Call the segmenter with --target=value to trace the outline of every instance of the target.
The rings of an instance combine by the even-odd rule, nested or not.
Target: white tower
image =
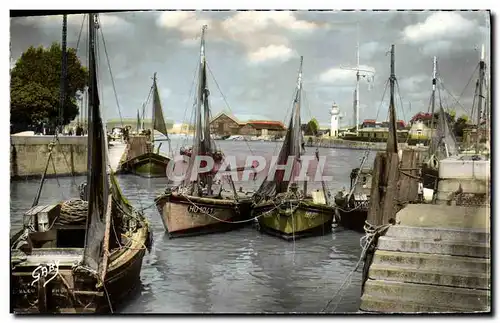
[[[331,137],[338,137],[339,126],[340,110],[337,104],[334,102],[332,106],[330,111],[331,117],[330,136]]]

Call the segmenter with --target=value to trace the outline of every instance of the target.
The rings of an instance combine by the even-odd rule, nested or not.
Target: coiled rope
[[[62,203],[61,206],[60,216],[58,218],[56,223],[61,225],[70,224],[83,224],[86,222],[88,209],[88,202],[81,199],[73,198]]]

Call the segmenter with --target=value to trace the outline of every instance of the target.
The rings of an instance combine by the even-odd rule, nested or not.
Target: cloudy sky
[[[350,12],[264,11],[258,12],[216,11],[194,12],[171,11],[167,12],[135,12],[100,14],[100,23],[114,78],[117,95],[123,117],[134,117],[148,95],[153,73],[157,71],[159,89],[166,118],[178,122],[189,121],[194,97],[190,92],[199,58],[199,39],[202,24],[207,24],[206,44],[207,60],[213,76],[209,76],[213,116],[223,110],[232,112],[241,119],[268,119],[285,121],[290,110],[300,56],[304,56],[303,78],[305,91],[302,113],[303,121],[315,117],[323,124],[328,124],[330,105],[336,101],[345,117],[342,124],[352,124],[353,91],[355,86],[355,73],[340,67],[355,67],[357,35],[359,35],[361,69],[376,72],[373,82],[362,81],[360,87],[360,119],[371,118],[385,119],[387,114],[388,89],[383,102],[382,97],[390,71],[390,56],[386,55],[392,43],[396,45],[396,74],[399,85],[396,98],[398,118],[407,120],[416,112],[427,111],[430,98],[433,56],[437,56],[440,76],[447,90],[457,98],[465,109],[455,104],[458,115],[469,112],[473,100],[474,82],[466,86],[478,63],[481,45],[485,43],[488,56],[490,39],[489,21],[485,12],[450,11],[446,12]],[[61,39],[62,16],[11,18],[11,66],[29,46],[49,45]],[[100,63],[101,95],[106,118],[118,118],[118,110],[101,37],[99,48]],[[76,48],[83,15],[70,15],[68,19],[68,45]],[[84,26],[77,52],[86,65],[86,43],[88,27]],[[454,102],[449,93],[442,91],[443,102]]]

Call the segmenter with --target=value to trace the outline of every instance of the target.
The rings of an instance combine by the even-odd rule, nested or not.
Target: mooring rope
[[[338,294],[342,291],[349,279],[349,283],[347,286],[351,284],[353,273],[358,269],[360,265],[365,259],[366,253],[370,247],[374,244],[375,240],[378,236],[386,231],[393,224],[386,224],[378,226],[371,225],[368,221],[365,221],[364,229],[366,234],[360,239],[360,244],[362,248],[361,255],[357,263],[354,268],[346,277],[340,287],[334,295],[326,305],[320,312],[325,312]],[[343,298],[343,294],[340,299],[333,310],[334,313]]]
[[[251,222],[256,220],[261,217],[270,213],[279,208],[283,205],[286,204],[286,200],[283,200],[277,205],[273,203],[275,206],[271,209],[267,211],[266,211],[259,215],[246,220],[234,221],[229,221],[218,218],[212,215],[198,207],[195,203],[190,200],[188,196],[184,194],[179,194],[182,196],[192,205],[197,208],[200,212],[220,222],[236,224],[243,223]],[[292,214],[300,205],[302,200],[299,200],[299,202],[292,211]]]

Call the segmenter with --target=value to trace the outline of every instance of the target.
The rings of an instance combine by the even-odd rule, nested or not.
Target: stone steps
[[[365,287],[365,295],[370,295],[365,298],[368,302],[362,302],[363,306],[362,310],[370,310],[370,303],[374,303],[374,299],[381,303],[399,303],[401,302],[416,305],[413,310],[421,311],[424,306],[429,311],[486,311],[490,309],[491,305],[491,292],[488,290],[482,290],[441,286],[437,286],[391,281],[367,280]],[[388,308],[394,312],[394,306]]]
[[[464,241],[455,241],[427,239],[417,240],[411,240],[404,238],[383,236],[378,239],[378,249],[383,250],[407,252],[414,252],[436,254],[442,254],[456,256],[465,256],[483,258],[490,258],[490,243],[484,243]]]
[[[460,229],[479,230],[490,231],[490,219],[491,211],[489,207],[476,207],[454,206],[443,205],[423,204],[409,204],[397,213],[396,220],[400,222],[400,225],[414,227]]]
[[[360,309],[361,313],[368,313],[372,312],[381,313],[437,313],[441,314],[448,313],[473,313],[478,311],[457,307],[459,306],[449,306],[441,307],[435,304],[415,302],[414,300],[408,300],[403,298],[387,297],[383,298],[378,296],[372,296],[365,293],[361,298],[361,304]],[[490,311],[489,308],[482,312]]]
[[[471,242],[488,243],[490,240],[490,234],[488,230],[483,230],[475,229],[477,230],[455,229],[429,228],[417,227],[413,227],[401,225],[390,226],[385,235],[387,237],[398,237],[405,238],[410,237],[415,240],[418,239],[429,239],[437,241],[445,240],[454,241],[464,241]]]
[[[489,273],[483,273],[460,271],[444,270],[440,268],[428,268],[424,269],[407,267],[376,264],[372,264],[369,271],[368,278],[371,279],[406,282],[422,284],[469,288],[478,289],[490,289],[490,277]]]
[[[416,269],[435,268],[446,268],[450,270],[460,270],[468,272],[472,271],[482,273],[487,273],[491,272],[491,264],[489,259],[444,255],[407,252],[402,252],[382,250],[376,250],[373,260],[373,264],[395,266],[412,267]]]

